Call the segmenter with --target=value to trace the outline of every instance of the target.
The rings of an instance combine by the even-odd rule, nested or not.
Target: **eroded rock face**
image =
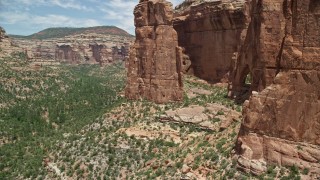
[[[253,93],[249,101],[245,102],[243,113],[244,118],[238,139],[237,148],[239,155],[239,168],[258,174],[264,171],[267,163],[289,166],[295,165],[302,168],[308,168],[315,177],[320,176],[320,78],[320,25],[320,3],[316,0],[253,0],[252,5],[252,18],[244,44],[237,59],[233,82],[233,95],[238,96],[243,95],[243,86],[246,74],[251,74],[252,78],[250,89]]]
[[[20,48],[16,46],[13,46],[11,39],[7,36],[5,29],[0,26],[0,58],[8,56],[10,56],[14,53],[25,53],[24,49]]]
[[[24,49],[28,55],[29,59],[33,61],[40,62],[46,61],[50,62],[55,61],[67,63],[88,64],[96,64],[105,65],[110,64],[115,62],[124,61],[128,56],[128,51],[129,47],[133,40],[133,37],[129,36],[122,36],[102,34],[90,33],[82,33],[84,34],[79,34],[67,36],[62,38],[56,38],[40,40],[34,39],[24,39],[14,38],[13,41],[14,44]]]
[[[74,49],[70,44],[57,44],[56,48],[55,57],[56,60],[61,62],[75,63],[79,63],[80,61],[80,57],[81,57],[79,52]]]
[[[301,168],[307,168],[312,172],[320,175],[320,164],[318,163],[320,159],[320,107],[319,103],[320,91],[320,81],[319,83],[320,72],[313,70],[308,71],[304,70],[294,70],[287,72],[280,72],[276,77],[273,84],[269,86],[260,93],[253,93],[249,101],[247,101],[243,112],[244,118],[237,143],[238,151],[241,155],[239,159],[239,163],[241,168],[247,171],[251,171],[258,174],[262,172],[250,167],[253,160],[261,160],[268,163],[284,166],[290,166],[295,165]],[[244,160],[248,165],[244,165]]]
[[[92,56],[96,59],[97,63],[98,61],[101,65],[103,61],[103,54],[104,54],[106,53],[102,50],[104,50],[104,46],[103,45],[95,44],[91,44],[89,45],[90,47],[92,52]]]
[[[183,96],[181,74],[181,60],[177,58],[178,47],[177,34],[172,25],[172,16],[173,18],[172,4],[164,0],[141,0],[139,4],[135,7],[134,11],[136,31],[136,40],[131,49],[128,68],[128,76],[127,85],[125,91],[127,98],[132,99],[145,98],[160,103],[181,100]]]
[[[229,77],[229,73],[232,66],[232,58],[235,52],[237,52],[244,39],[249,19],[249,3],[246,1],[236,1],[232,0],[220,1],[211,1],[199,2],[195,0],[186,0],[185,2],[177,7],[175,12],[174,27],[178,34],[179,46],[184,47],[187,55],[190,57],[191,63],[191,67],[187,69],[189,73],[192,73],[198,77],[213,82],[227,81]]]

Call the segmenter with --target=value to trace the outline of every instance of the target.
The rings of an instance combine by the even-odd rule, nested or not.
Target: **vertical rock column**
[[[131,48],[130,53],[128,69],[128,77],[125,92],[127,98],[134,99],[144,98],[159,103],[163,103],[173,101],[178,101],[182,99],[183,95],[181,76],[181,61],[178,57],[178,47],[177,34],[172,25],[173,12],[172,8],[172,4],[164,0],[140,0],[140,3],[135,7],[134,11],[136,31],[136,39],[134,44]]]

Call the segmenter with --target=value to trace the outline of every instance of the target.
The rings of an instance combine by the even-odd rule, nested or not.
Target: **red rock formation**
[[[128,69],[128,77],[126,89],[126,97],[132,99],[145,98],[160,103],[171,101],[176,101],[181,100],[183,96],[181,76],[181,66],[180,64],[181,60],[177,58],[178,47],[177,34],[172,25],[172,16],[173,18],[172,4],[164,0],[140,0],[140,3],[135,7],[134,11],[136,31],[136,40],[130,52],[130,55]]]
[[[247,35],[238,57],[233,78],[233,95],[242,97],[246,75],[251,74],[252,80],[249,86],[252,93],[250,100],[245,102],[243,113],[244,118],[238,139],[237,145],[239,168],[258,174],[266,170],[266,164],[277,164],[283,166],[290,166],[295,165],[302,168],[308,168],[315,177],[320,177],[320,56],[320,0],[252,0],[252,19],[248,29]],[[262,91],[260,93],[254,91]]]
[[[69,43],[58,43],[56,47],[55,58],[55,60],[62,62],[73,63],[93,63],[91,64],[99,63],[100,65],[104,65],[110,63],[122,60],[124,60],[127,54],[127,51],[125,46],[108,48],[105,44],[101,43],[90,43],[88,46]],[[43,53],[47,52],[42,49],[41,50],[39,56],[43,58],[46,57]]]
[[[184,47],[191,61],[191,67],[187,70],[200,78],[214,82],[223,81],[227,80],[232,66],[232,59],[234,52],[237,52],[241,44],[242,44],[248,23],[248,6],[249,4],[244,1],[210,1],[197,4],[197,1],[185,1],[184,3],[176,8],[174,27],[178,33],[179,46]]]
[[[112,47],[112,59],[116,61],[119,60],[123,60],[127,57],[129,50],[129,45],[128,43],[122,46],[116,46]]]
[[[79,63],[81,55],[80,55],[78,51],[74,50],[70,44],[57,44],[56,50],[55,57],[56,60],[62,62],[75,63]]]
[[[100,44],[94,43],[95,44],[90,44],[89,47],[90,47],[92,52],[92,56],[96,62],[97,62],[101,65],[108,63],[109,57],[112,57],[112,52],[107,49],[107,48],[104,44]],[[91,59],[89,58],[89,56],[87,60]]]

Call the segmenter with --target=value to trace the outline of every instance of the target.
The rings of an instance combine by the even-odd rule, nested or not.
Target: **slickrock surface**
[[[245,104],[243,114],[244,118],[237,143],[237,150],[240,155],[238,162],[241,169],[258,174],[266,170],[266,163],[287,166],[295,165],[301,168],[308,168],[315,178],[320,178],[320,70],[320,0],[253,0],[252,5],[252,18],[244,44],[237,59],[233,82],[233,95],[240,96],[246,75],[251,73],[252,79],[251,84],[252,96]]]
[[[180,50],[178,46],[177,35],[176,31],[173,29],[172,22],[173,15],[172,4],[164,0],[141,0],[139,4],[135,7],[134,11],[136,31],[136,40],[130,53],[128,69],[128,77],[126,89],[126,97],[130,99],[146,98],[158,103],[162,103],[172,101],[177,101],[181,100],[183,96],[181,74],[181,60],[177,54]]]
[[[192,106],[174,110],[167,110],[165,115],[159,118],[161,122],[171,122],[191,124],[198,126],[200,129],[216,131],[221,131],[228,128],[233,121],[237,121],[240,119],[241,113],[238,112],[225,107],[225,106],[218,104],[206,104],[205,106],[193,105]]]
[[[203,79],[214,82],[227,82],[232,65],[232,58],[235,52],[237,52],[244,39],[249,20],[249,3],[244,0],[224,0],[204,1],[188,0],[176,7],[174,22],[174,27],[178,34],[179,47],[180,46],[185,48],[185,52],[190,58],[191,62],[191,66],[187,71]]]

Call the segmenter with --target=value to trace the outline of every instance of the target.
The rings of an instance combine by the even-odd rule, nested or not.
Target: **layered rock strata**
[[[102,65],[118,61],[123,61],[128,54],[129,44],[125,44],[125,46],[114,46],[110,48],[103,43],[99,43],[93,42],[87,45],[67,43],[57,43],[55,51],[55,54],[54,58],[55,60],[60,62],[75,63],[79,64],[82,63],[98,63]],[[45,57],[50,59],[50,56],[47,56],[43,54],[46,52],[43,48],[40,52],[42,53],[41,57]]]
[[[126,97],[130,99],[135,99],[144,98],[158,103],[162,103],[172,101],[177,101],[181,100],[183,96],[181,74],[181,60],[178,55],[180,50],[178,46],[177,35],[176,31],[173,29],[172,22],[173,15],[172,4],[164,0],[140,0],[140,3],[134,8],[136,40],[130,52],[128,67],[127,85],[125,91]]]
[[[188,0],[176,7],[175,14],[174,27],[178,34],[178,38],[179,46],[183,47],[186,53],[190,58],[191,62],[191,66],[187,69],[189,73],[192,73],[198,77],[213,82],[227,81],[229,77],[229,73],[232,68],[232,58],[235,52],[237,52],[244,39],[249,20],[249,3],[244,0],[237,1],[231,0],[223,0],[207,1],[199,3],[194,0]]]
[[[283,166],[296,166],[309,169],[312,176],[319,179],[320,173],[320,59],[320,0],[252,0],[251,22],[249,26],[245,42],[238,55],[233,80],[233,95],[241,97],[246,77],[249,73],[252,78],[248,88],[253,92],[250,100],[245,102],[243,113],[244,117],[238,139],[237,146],[239,168],[258,174],[266,170],[266,164],[275,164]]]
[[[45,61],[54,61],[66,63],[88,64],[97,64],[104,65],[116,62],[125,60],[129,53],[128,54],[129,47],[133,40],[132,36],[127,36],[107,35],[101,34],[92,33],[88,34],[84,34],[72,35],[61,38],[56,38],[40,40],[35,40],[14,38],[13,41],[14,44],[24,49],[28,55],[29,59],[36,62]]]

